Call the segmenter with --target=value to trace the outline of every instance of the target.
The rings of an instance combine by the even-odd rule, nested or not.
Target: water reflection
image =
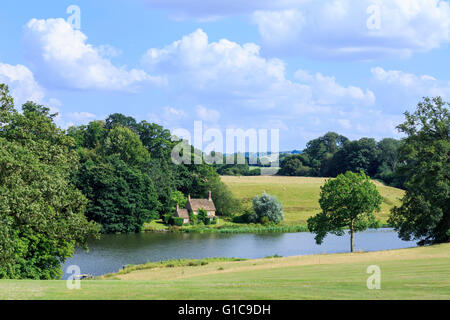
[[[104,235],[101,240],[89,242],[89,253],[77,249],[73,258],[68,260],[63,266],[64,272],[70,264],[80,266],[82,273],[97,275],[118,271],[122,266],[129,264],[140,264],[145,262],[184,258],[229,257],[246,258],[261,258],[277,254],[283,256],[305,255],[327,253],[340,253],[349,251],[349,236],[328,236],[320,247],[314,243],[314,235],[309,233],[261,234],[204,234],[194,233],[190,234],[168,233],[140,233],[142,234],[119,235]],[[378,229],[355,234],[355,250],[372,251],[402,248],[415,246],[416,242],[406,242],[399,239],[396,232],[391,229]]]

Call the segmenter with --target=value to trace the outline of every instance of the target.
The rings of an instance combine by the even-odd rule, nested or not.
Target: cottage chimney
[[[191,197],[189,193],[188,197],[188,201],[191,201]]]
[[[209,191],[209,201],[212,201],[212,193],[213,192]]]
[[[176,206],[177,212],[179,209],[179,204],[177,204]]]

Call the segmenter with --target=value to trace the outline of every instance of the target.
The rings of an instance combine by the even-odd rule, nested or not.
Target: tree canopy
[[[348,228],[351,236],[350,245],[351,252],[354,252],[354,233],[365,230],[371,226],[376,226],[376,219],[374,212],[380,210],[382,199],[376,187],[364,173],[355,173],[348,171],[347,173],[341,174],[335,179],[330,179],[321,188],[321,192],[319,202],[322,212],[308,219],[308,227],[311,232],[316,234],[315,238],[317,243],[321,244],[328,233],[330,233],[341,236],[345,233],[344,229]]]
[[[53,279],[62,277],[61,263],[71,256],[76,245],[86,247],[87,240],[98,235],[99,226],[92,222],[88,222],[84,214],[87,201],[83,194],[72,185],[69,174],[77,170],[78,156],[72,149],[76,143],[54,124],[53,119],[55,115],[49,113],[48,108],[29,102],[23,106],[23,115],[15,110],[7,87],[0,84],[0,278],[21,279]]]
[[[145,222],[149,222],[173,213],[177,203],[181,205],[180,200],[189,194],[194,197],[204,198],[212,191],[218,214],[230,216],[240,209],[239,202],[222,182],[214,166],[202,162],[198,164],[174,164],[171,160],[172,151],[177,142],[172,140],[171,132],[158,125],[143,121],[138,123],[134,118],[119,114],[112,114],[104,121],[92,121],[89,125],[69,128],[68,134],[77,141],[77,151],[81,159],[80,167],[73,176],[74,183],[89,199],[86,212],[88,218],[101,224],[103,233],[134,232],[141,230]],[[193,146],[187,146],[193,151]]]
[[[416,239],[421,244],[430,244],[450,241],[450,134],[450,122],[448,109],[449,103],[444,102],[441,97],[431,99],[426,97],[418,104],[417,109],[414,113],[405,112],[406,121],[398,126],[399,130],[407,135],[400,149],[400,171],[406,178],[405,185],[406,193],[402,201],[402,205],[393,209],[389,221],[399,233],[400,237],[405,240]]]
[[[313,140],[307,143],[307,147],[301,154],[291,154],[283,157],[278,175],[287,176],[335,177],[340,174],[350,171],[357,173],[361,171],[374,178],[382,180],[387,184],[397,187],[403,187],[404,177],[396,172],[399,163],[398,154],[398,150],[402,142],[391,138],[384,139],[378,142],[370,138],[363,138],[352,141],[343,136],[333,132],[329,132],[322,137]]]

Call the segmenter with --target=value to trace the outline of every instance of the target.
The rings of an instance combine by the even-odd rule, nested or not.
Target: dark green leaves
[[[316,234],[316,243],[321,244],[328,233],[335,234],[339,236],[343,235],[343,228],[349,228],[351,233],[365,230],[369,227],[376,225],[375,220],[374,212],[379,211],[382,199],[375,186],[366,175],[362,172],[358,174],[349,171],[345,174],[341,174],[335,179],[328,180],[325,185],[321,187],[320,204],[322,212],[315,216],[308,219],[308,227],[310,231]]]
[[[448,232],[450,227],[450,122],[448,108],[449,104],[438,98],[426,98],[418,104],[417,110],[413,114],[405,113],[406,121],[397,128],[407,135],[400,149],[400,161],[399,172],[407,178],[405,183],[406,193],[401,206],[393,209],[389,221],[399,232],[400,237],[405,240],[415,239],[420,240],[419,244],[425,244],[445,242],[450,240]]]

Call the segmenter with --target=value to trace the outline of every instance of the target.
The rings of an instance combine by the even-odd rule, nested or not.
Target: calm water
[[[104,235],[101,240],[93,241],[89,244],[90,250],[88,254],[80,249],[76,251],[74,257],[68,260],[63,266],[64,273],[69,265],[79,265],[82,274],[99,275],[118,271],[122,266],[129,264],[140,264],[150,261],[156,261],[184,258],[226,257],[247,258],[261,258],[277,254],[283,256],[289,256],[349,252],[349,235],[339,237],[329,235],[321,246],[315,245],[314,234],[306,233],[263,234],[189,234],[167,233],[143,233],[128,235]],[[378,229],[355,234],[355,250],[372,251],[412,247],[416,246],[416,242],[406,242],[399,239],[396,232],[390,229]]]

